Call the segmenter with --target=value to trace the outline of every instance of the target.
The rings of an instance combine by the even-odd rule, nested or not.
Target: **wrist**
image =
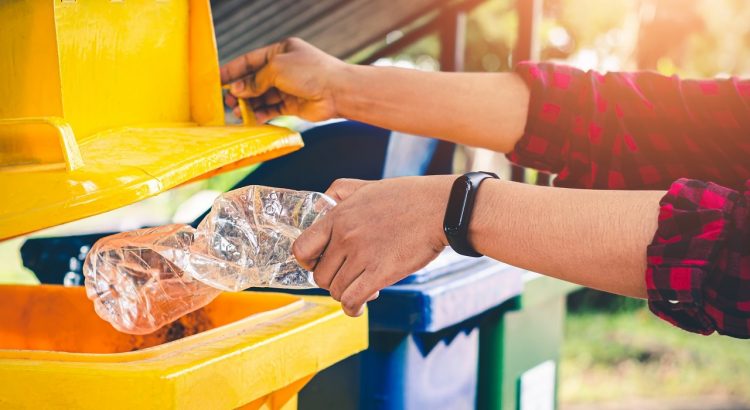
[[[342,65],[335,69],[332,75],[333,79],[332,91],[335,104],[336,113],[338,117],[343,118],[370,123],[367,113],[372,109],[372,87],[367,86],[378,82],[372,78],[372,73],[377,67],[359,65],[347,63],[342,63]]]
[[[342,61],[338,61],[336,66],[329,70],[329,87],[334,110],[334,117],[351,118],[351,111],[350,107],[352,98],[358,91],[356,86],[358,82],[359,70],[360,66],[348,63]]]
[[[487,243],[489,238],[493,236],[492,230],[493,226],[492,221],[499,221],[498,213],[502,212],[503,205],[501,200],[504,195],[510,195],[504,192],[513,183],[497,179],[487,179],[482,184],[476,195],[472,217],[469,223],[467,237],[469,243],[479,253],[486,254],[488,250]]]
[[[434,207],[431,213],[433,217],[430,225],[432,242],[441,247],[447,247],[449,244],[444,229],[444,218],[450,195],[451,190],[454,182],[460,175],[439,175],[435,176],[426,177],[432,180],[429,189],[431,194],[428,200]]]

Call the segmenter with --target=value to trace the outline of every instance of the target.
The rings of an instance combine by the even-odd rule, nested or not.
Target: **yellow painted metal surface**
[[[193,314],[178,326],[151,335],[137,336],[121,334],[96,317],[81,289],[53,286],[0,286],[0,313],[3,318],[0,325],[0,408],[213,409],[245,408],[250,409],[295,409],[297,393],[315,373],[367,347],[367,317],[351,318],[345,316],[336,302],[329,298],[246,292],[223,294],[204,309]],[[190,331],[194,324],[199,333],[166,343],[162,340]]]
[[[0,240],[117,208],[195,179],[284,154],[303,146],[299,135],[284,128],[254,125],[246,117],[244,126],[224,126],[217,52],[208,0],[138,0],[116,1],[48,0],[0,1],[0,49],[5,57],[0,60]]]

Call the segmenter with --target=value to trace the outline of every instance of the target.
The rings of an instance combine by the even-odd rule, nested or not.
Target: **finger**
[[[282,103],[284,100],[284,96],[275,88],[270,88],[267,92],[260,96],[247,99],[253,109],[259,109],[268,106]]]
[[[336,252],[332,250],[324,253],[319,259],[316,265],[313,269],[313,277],[316,283],[320,288],[328,290],[332,282],[337,275],[341,268],[345,263],[346,258],[344,254]]]
[[[334,199],[335,201],[340,202],[344,200],[361,187],[372,182],[364,180],[342,178],[334,181],[326,191],[325,194]]]
[[[364,268],[359,265],[354,263],[352,259],[347,259],[342,265],[337,272],[330,283],[329,290],[331,295],[335,300],[340,301],[343,293],[351,284],[356,278],[364,272]]]
[[[247,101],[249,101],[249,105],[257,123],[261,124],[282,115],[288,115],[287,112],[286,104],[282,102],[278,104],[269,106],[265,105],[261,98],[252,98]],[[240,119],[242,118],[240,107],[235,107],[232,111],[234,116]]]
[[[264,123],[279,116],[283,115],[283,104],[277,104],[270,106],[264,106],[254,110],[255,118],[258,123]]]
[[[264,94],[260,96],[261,101],[262,99],[263,105],[267,106],[279,104],[283,101],[282,97],[279,91],[275,88],[272,88]]]
[[[342,294],[341,299],[342,308],[347,315],[355,317],[360,316],[364,311],[364,305],[373,294],[379,290],[373,287],[369,282],[371,277],[374,277],[374,273],[365,271],[364,273],[360,274]]]
[[[230,93],[226,93],[224,97],[225,104],[229,107],[232,108],[236,107],[238,103],[237,98]]]
[[[378,298],[379,296],[379,292],[375,292],[368,298],[365,304],[360,307],[356,314],[352,315],[355,317],[360,317],[364,312],[366,303],[374,300]]]
[[[234,59],[220,68],[221,84],[229,84],[258,70],[268,62],[272,49],[279,46],[274,44],[251,51]]]
[[[265,105],[262,97],[256,97],[258,98],[253,98],[247,99],[248,102],[250,107],[255,111],[256,110],[262,109]]]
[[[255,113],[256,115],[256,120],[260,123],[262,123],[280,116],[287,115],[297,115],[299,112],[298,100],[285,94],[280,94],[280,103],[263,106],[257,109]]]
[[[253,111],[261,110],[268,107],[279,104],[283,103],[284,99],[279,91],[279,90],[272,88],[269,91],[259,97],[248,98],[248,102]]]
[[[294,242],[292,246],[292,251],[299,264],[304,268],[311,271],[326,248],[330,240],[333,226],[333,214],[329,213],[305,230],[302,233]]]
[[[271,65],[265,65],[258,70],[232,83],[230,88],[230,92],[237,97],[245,98],[249,98],[261,96],[274,86],[275,72]]]

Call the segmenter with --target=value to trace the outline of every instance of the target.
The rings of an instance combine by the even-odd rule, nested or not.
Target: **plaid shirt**
[[[660,204],[659,226],[652,242],[646,251],[648,264],[646,280],[650,308],[656,315],[686,330],[706,334],[715,332],[750,339],[750,79],[683,80],[649,72],[600,74],[552,64],[521,63],[516,69],[532,90],[525,134],[508,157],[518,164],[557,174],[555,186],[600,189],[668,189]]]

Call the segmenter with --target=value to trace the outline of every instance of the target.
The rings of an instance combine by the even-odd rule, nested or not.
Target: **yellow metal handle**
[[[248,105],[246,99],[236,97],[238,102],[238,106],[240,110],[243,125],[248,126],[252,126],[257,125],[254,114],[252,110]],[[230,85],[223,85],[222,88],[226,90],[230,90]]]
[[[239,98],[238,103],[243,123],[243,125],[250,126],[257,125],[254,114],[252,110],[248,105],[245,99]]]
[[[61,156],[67,170],[72,171],[83,166],[83,159],[79,150],[73,130],[67,122],[59,117],[27,117],[25,118],[18,118],[0,119],[0,128],[5,127],[29,125],[47,125],[53,128],[57,132],[59,139],[59,147],[62,155]],[[14,153],[12,152],[0,152],[0,155],[12,158]],[[0,130],[0,138],[3,134]],[[31,145],[34,141],[29,141]],[[44,164],[44,161],[39,162]]]

